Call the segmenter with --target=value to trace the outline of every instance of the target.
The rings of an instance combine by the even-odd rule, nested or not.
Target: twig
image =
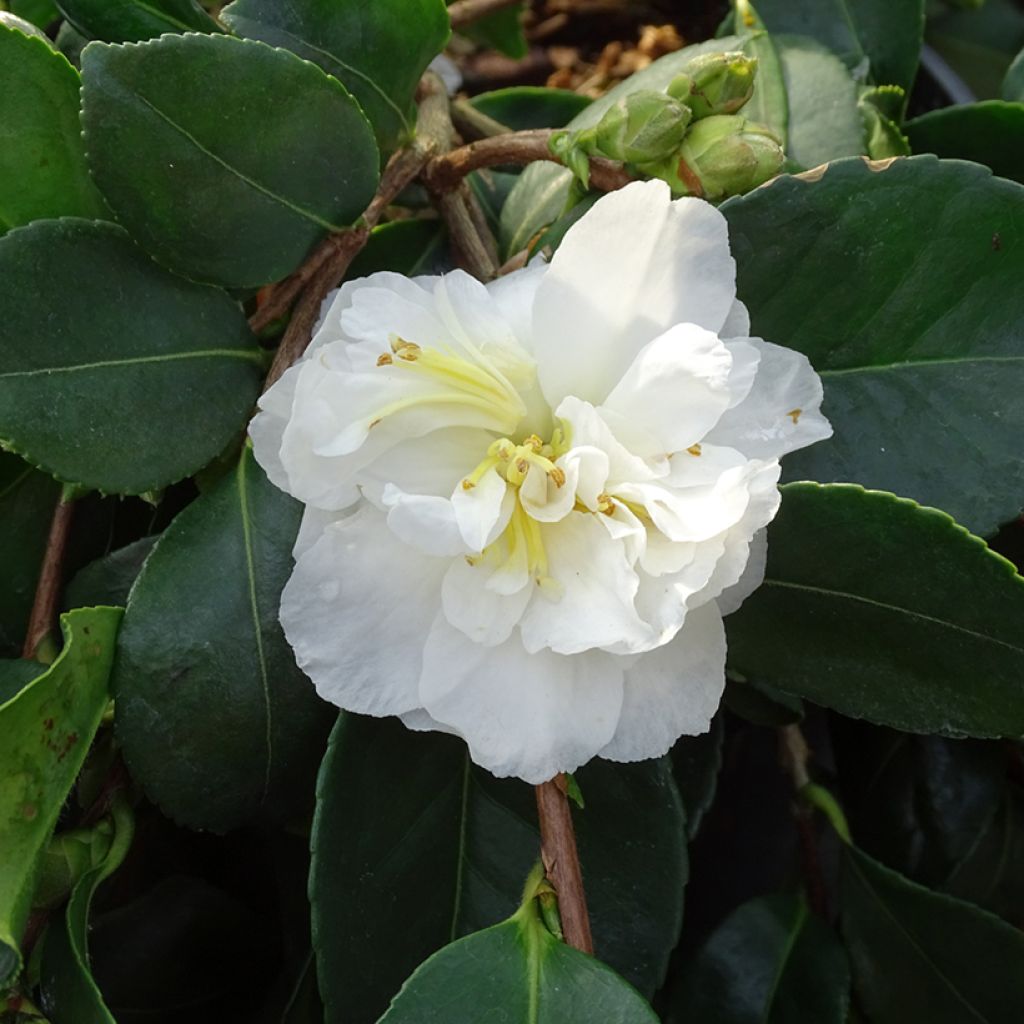
[[[250,320],[250,326],[256,331],[281,314],[295,297],[299,298],[266,379],[264,390],[272,386],[307,348],[323,301],[344,275],[352,261],[365,245],[385,210],[416,177],[428,161],[451,142],[451,127],[447,112],[447,99],[443,84],[436,75],[428,72],[421,81],[419,110],[415,138],[409,146],[394,155],[385,170],[375,196],[356,225],[325,240],[301,268],[281,285],[281,301],[274,295]]]
[[[460,29],[482,18],[521,2],[521,0],[456,0],[448,6],[448,10],[453,28]]]
[[[593,944],[574,830],[566,790],[565,775],[558,775],[553,779],[535,787],[541,834],[541,854],[546,874],[557,894],[563,932],[567,944],[588,954],[593,954]]]
[[[803,794],[811,783],[808,767],[811,753],[802,731],[798,724],[790,724],[779,729],[780,758],[783,766],[792,781],[795,797],[793,812],[798,837],[801,866],[808,902],[813,912],[820,917],[828,917],[827,889],[818,851],[818,839],[814,823],[813,810],[804,798]]]
[[[502,164],[526,164],[538,161],[548,161],[564,166],[561,160],[550,150],[549,145],[553,130],[539,129],[498,135],[479,140],[435,157],[425,167],[423,177],[426,184],[434,193],[444,193],[457,187],[460,181],[473,171]],[[601,191],[612,191],[634,180],[619,162],[593,156],[590,160],[590,179],[593,186]]]
[[[497,276],[498,260],[496,244],[468,186],[464,183],[455,191],[438,194],[433,198],[446,224],[453,247],[461,258],[462,265],[479,280],[487,282]]]
[[[63,576],[63,562],[68,543],[73,515],[73,504],[63,492],[57,502],[51,523],[23,647],[22,656],[28,660],[35,657],[42,643],[51,632],[56,617]]]
[[[469,101],[462,99],[454,99],[451,103],[451,115],[454,125],[463,138],[474,140],[511,133],[513,129],[476,109]]]

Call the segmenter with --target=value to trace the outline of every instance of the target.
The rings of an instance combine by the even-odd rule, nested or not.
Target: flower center
[[[536,435],[530,435],[519,445],[507,438],[499,438],[488,447],[486,456],[462,482],[463,490],[473,489],[490,469],[496,469],[511,485],[518,487],[523,483],[531,466],[538,466],[559,488],[565,484],[565,472],[552,461],[567,449],[561,429],[555,428],[552,442],[546,444]]]

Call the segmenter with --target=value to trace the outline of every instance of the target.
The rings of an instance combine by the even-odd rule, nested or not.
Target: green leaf
[[[0,652],[12,653],[20,650],[33,600],[50,525],[56,502],[60,494],[60,485],[50,477],[38,472],[14,455],[0,451],[0,563],[3,567],[3,584],[0,588]]]
[[[1003,81],[1001,93],[1002,99],[1011,102],[1024,102],[1024,50],[1022,50],[1012,62]]]
[[[806,179],[785,177],[723,206],[737,263],[739,297],[747,304],[757,335],[805,353],[823,379],[826,412],[835,430],[833,438],[785,459],[788,479],[849,480],[895,492],[944,509],[975,532],[986,536],[1019,513],[1024,497],[1019,483],[1024,465],[1024,404],[1017,399],[1024,386],[1024,355],[1020,353],[1019,325],[1024,316],[1024,192],[1021,186],[993,178],[983,167],[924,156],[879,165],[857,160],[841,161]]]
[[[470,99],[470,104],[480,112],[514,130],[563,127],[580,114],[591,104],[591,99],[569,90],[532,86],[515,86],[478,94]]]
[[[533,900],[529,900],[510,920],[454,942],[415,970],[379,1024],[477,1024],[481,1021],[536,1024],[657,1024],[658,1018],[635,990],[600,962],[563,944],[546,929]]]
[[[941,157],[969,160],[988,166],[995,174],[1024,184],[1024,104],[994,100],[987,100],[979,103],[956,106],[930,112],[907,122],[904,128],[914,151],[933,153]]]
[[[46,671],[47,666],[35,661],[24,659],[2,659],[0,663],[0,705],[4,704],[13,698],[30,682]]]
[[[924,0],[902,0],[896,4],[888,0],[757,0],[756,8],[766,26],[772,33],[797,33],[812,37],[841,57],[860,79],[868,76],[877,84],[897,84],[909,91],[916,74],[925,21]]]
[[[367,244],[350,265],[346,278],[352,280],[385,270],[410,276],[439,273],[451,268],[445,266],[446,246],[446,234],[441,220],[408,219],[390,222],[374,229]]]
[[[731,667],[850,716],[908,731],[986,737],[1024,734],[1024,637],[1019,626],[1024,616],[1024,581],[1009,563],[943,513],[885,493],[865,491],[856,485],[799,483],[785,486],[781,511],[769,531],[769,549],[765,583],[727,621]]]
[[[850,969],[840,940],[826,924],[810,912],[802,896],[778,894],[751,900],[735,910],[719,925],[687,967],[673,993],[671,1021],[720,1024],[845,1024],[849,1001]]]
[[[431,953],[462,935],[502,920],[516,908],[523,880],[538,857],[539,843],[533,789],[516,780],[498,780],[471,765],[462,741],[437,733],[413,733],[393,719],[377,720],[345,714],[340,718],[320,772],[310,888],[318,972],[329,1024],[375,1022],[408,974]],[[587,807],[573,810],[598,955],[649,995],[661,983],[679,929],[686,872],[685,822],[669,766],[665,759],[629,766],[595,760],[575,774]]]
[[[118,606],[124,606],[127,602],[129,592],[158,537],[144,537],[97,559],[81,569],[66,587],[63,602],[66,609],[100,604]]]
[[[659,59],[645,69],[634,74],[588,106],[566,126],[574,129],[593,126],[616,101],[638,89],[663,91],[688,62],[701,54],[739,50],[764,58],[757,75],[753,96],[747,106],[784,137],[786,153],[795,167],[807,168],[831,159],[863,152],[864,144],[855,84],[839,60],[812,40],[795,37],[771,39],[778,60],[767,59],[765,36],[756,33],[745,36],[728,36],[687,47]],[[505,251],[510,255],[526,247],[532,238],[563,214],[572,173],[551,163],[535,164],[525,169],[502,211],[501,238]]]
[[[527,56],[528,46],[523,27],[524,6],[521,2],[506,8],[498,10],[467,25],[459,31],[469,38],[485,46],[496,49],[507,56],[517,60]]]
[[[720,713],[713,718],[708,732],[698,736],[683,736],[675,743],[670,752],[673,774],[686,812],[687,834],[691,840],[696,836],[703,818],[714,800],[719,772],[722,765],[722,751],[724,736],[724,716]]]
[[[931,891],[886,868],[855,848],[847,847],[843,851],[840,896],[842,930],[852,962],[857,995],[872,1024],[906,1024],[911,1021],[926,1021],[930,1024],[1017,1024],[1024,1015],[1024,975],[1010,966],[1024,961],[1024,934],[994,916],[966,902]]]
[[[0,237],[0,304],[6,312],[0,324],[0,442],[60,479],[109,492],[136,494],[160,488],[202,468],[242,429],[256,397],[262,359],[238,305],[222,292],[172,276],[150,261],[119,228],[109,224],[71,219],[39,222]],[[188,397],[188,414],[183,416],[183,395]]]
[[[804,717],[803,703],[799,698],[756,680],[739,681],[734,678],[727,681],[724,699],[725,706],[734,714],[756,725],[773,728],[800,722]]]
[[[195,0],[56,0],[61,12],[76,30],[88,38],[116,43],[145,40],[167,33],[202,32],[220,32],[219,27]]]
[[[308,679],[299,670],[278,622],[279,595],[292,570],[291,549],[301,515],[301,505],[270,484],[246,447],[235,471],[188,506],[161,536],[130,594],[114,670],[113,687],[117,702],[117,734],[132,775],[167,816],[191,827],[223,832],[253,821],[286,821],[300,818],[311,802],[314,778],[330,719]]]
[[[88,939],[91,903],[97,889],[122,863],[131,845],[134,829],[132,814],[123,795],[114,805],[112,843],[103,862],[84,874],[75,885],[63,914],[48,929],[43,950],[41,973],[42,1005],[52,1024],[116,1024],[91,973],[88,952]]]
[[[22,966],[19,948],[32,900],[38,862],[56,823],[60,810],[83,762],[108,702],[108,679],[121,610],[108,608],[76,610],[60,618],[66,644],[55,662],[11,700],[0,706],[0,734],[4,737],[3,762],[0,766],[0,905],[0,986],[10,981]]]
[[[376,189],[379,157],[368,123],[345,87],[310,63],[260,43],[213,35],[170,36],[129,46],[91,45],[82,53],[83,119],[89,163],[93,176],[119,220],[142,246],[161,262],[186,276],[234,287],[256,286],[281,278],[296,268],[324,234],[348,226],[361,215]]]
[[[45,41],[0,24],[0,168],[0,232],[36,219],[69,215],[104,217],[107,210],[88,173],[79,121],[79,75],[63,55],[55,52]]]
[[[41,28],[46,28],[60,17],[58,10],[52,0],[8,0],[7,7],[14,14],[27,20]]]
[[[419,80],[428,63],[443,49],[451,30],[444,0],[375,0],[371,3],[351,3],[334,0],[293,0],[285,5],[275,0],[236,0],[222,11],[223,21],[238,35],[285,48],[318,65],[345,85],[358,101],[374,128],[379,144],[385,153],[413,135],[412,99]]]

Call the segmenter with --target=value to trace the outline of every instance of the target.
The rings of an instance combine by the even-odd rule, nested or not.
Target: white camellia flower
[[[463,272],[413,279],[387,272],[346,283],[328,303],[318,332],[304,358],[265,394],[251,430],[256,457],[274,483],[306,504],[293,575],[282,594],[281,620],[298,661],[325,699],[357,713],[400,716],[411,729],[442,729],[465,738],[474,761],[493,772],[538,783],[598,756],[627,762],[662,755],[680,735],[705,732],[723,691],[726,648],[722,618],[761,582],[764,569],[764,529],[778,509],[779,456],[831,435],[821,411],[822,385],[804,355],[749,337],[748,313],[735,297],[735,272],[724,216],[701,199],[672,199],[664,182],[634,183],[601,199],[570,229],[550,264],[537,263],[485,286]]]

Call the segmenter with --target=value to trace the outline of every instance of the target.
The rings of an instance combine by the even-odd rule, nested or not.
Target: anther
[[[391,355],[387,353],[379,355],[376,364],[378,367],[391,365],[393,364],[393,359]]]
[[[700,456],[702,453],[702,446],[698,443],[691,446],[686,449],[688,453],[694,456]]]

